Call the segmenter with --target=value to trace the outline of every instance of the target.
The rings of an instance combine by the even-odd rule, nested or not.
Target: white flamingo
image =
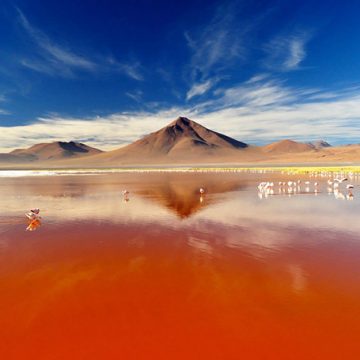
[[[25,216],[30,220],[32,220],[41,219],[40,215],[39,217],[40,209],[38,208],[33,208],[35,209],[31,209],[30,212],[26,213]]]

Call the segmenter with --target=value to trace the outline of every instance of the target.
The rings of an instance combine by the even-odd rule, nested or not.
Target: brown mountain
[[[195,122],[184,117],[179,117],[168,125],[122,148],[104,153],[84,160],[85,163],[97,163],[102,164],[106,163],[115,164],[133,163],[137,164],[150,163],[162,163],[187,162],[199,163],[220,160],[238,154],[247,149],[248,145],[227,136],[211,130]]]
[[[71,141],[69,142],[59,142],[45,143],[37,144],[26,149],[17,149],[13,151],[8,154],[0,154],[0,162],[2,158],[6,161],[11,162],[23,162],[46,161],[59,160],[71,158],[76,157],[80,157],[98,154],[103,151],[91,147],[84,144]]]
[[[185,153],[213,153],[220,149],[242,149],[247,147],[247,144],[211,130],[195,122],[184,117],[180,117],[175,120],[165,127],[138,140],[124,148],[115,151],[112,153],[122,153],[124,150],[129,151],[135,150],[142,153],[158,156],[181,156]]]

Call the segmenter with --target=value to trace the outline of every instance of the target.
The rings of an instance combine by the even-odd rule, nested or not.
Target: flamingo
[[[39,217],[40,209],[38,208],[33,208],[35,209],[31,209],[30,212],[26,213],[25,215],[28,219],[32,220],[41,219],[40,215]]]
[[[334,182],[339,183],[337,184],[342,183],[349,180],[345,177],[341,178],[338,178],[334,179]]]

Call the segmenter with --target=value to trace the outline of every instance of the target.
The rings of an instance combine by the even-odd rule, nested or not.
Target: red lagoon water
[[[302,192],[294,196],[274,196],[264,200],[258,199],[256,185],[261,179],[256,175],[185,174],[137,176],[129,174],[103,176],[1,179],[0,186],[2,215],[0,221],[0,353],[2,359],[305,359],[358,359],[360,355],[359,337],[360,329],[360,247],[358,213],[360,207],[355,192],[353,201],[337,201],[321,183],[319,194]],[[25,231],[27,224],[23,213],[33,206],[41,207],[42,225],[34,231]],[[129,201],[124,201],[120,191],[126,188],[130,190]],[[198,190],[201,185],[207,193],[201,199]]]

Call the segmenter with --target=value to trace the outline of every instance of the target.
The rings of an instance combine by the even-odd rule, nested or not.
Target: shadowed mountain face
[[[9,154],[3,154],[11,157],[13,162],[20,161],[42,161],[59,160],[73,157],[93,155],[101,153],[102,151],[88,146],[84,144],[71,141],[72,142],[63,142],[43,143],[35,145],[27,149],[17,149],[13,151]]]

